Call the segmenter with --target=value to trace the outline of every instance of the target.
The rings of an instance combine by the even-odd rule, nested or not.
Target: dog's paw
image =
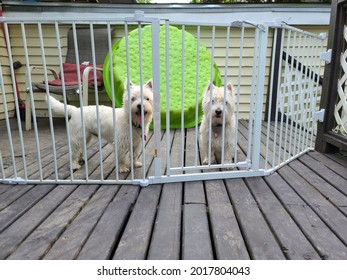
[[[125,173],[130,171],[130,169],[126,166],[119,166],[118,171],[121,173]]]
[[[206,158],[204,159],[202,164],[205,165],[209,165],[209,163],[208,158]],[[216,162],[215,158],[211,158],[210,165],[217,163]]]
[[[135,163],[134,161],[134,167],[137,168],[142,167],[142,163],[140,161],[136,161]]]
[[[81,168],[81,166],[78,162],[74,162],[72,166],[72,169],[75,171]]]

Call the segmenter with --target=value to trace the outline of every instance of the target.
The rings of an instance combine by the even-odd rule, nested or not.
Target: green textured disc
[[[176,27],[169,26],[169,90],[170,102],[169,106],[170,116],[170,128],[180,128],[182,123],[181,113],[182,109],[182,100],[184,99],[184,127],[188,128],[196,125],[196,110],[198,110],[198,120],[200,123],[202,116],[201,103],[203,93],[211,77],[211,55],[205,46],[201,42],[199,45],[199,59],[197,60],[197,41],[193,35],[185,31],[184,36],[184,51],[182,51],[182,30]],[[126,43],[125,36],[112,47],[112,64],[115,92],[114,90],[116,107],[122,107],[122,95],[124,91],[124,82],[127,76],[126,55]],[[167,109],[166,98],[166,85],[167,81],[166,76],[167,67],[166,62],[166,33],[165,26],[160,26],[160,95],[161,117],[161,127],[166,128],[166,113]],[[142,70],[143,84],[152,78],[152,34],[151,25],[141,28],[142,54]],[[139,39],[139,29],[128,32],[130,80],[136,84],[140,84],[140,66],[139,55],[140,51],[138,37]],[[104,83],[109,97],[112,99],[112,95],[110,75],[110,60],[109,55],[105,58],[104,67]],[[214,64],[213,71],[213,80],[216,86],[221,86],[221,77],[218,69]],[[198,88],[196,87],[197,71],[197,63],[198,61]],[[182,69],[184,69],[184,73],[183,77],[184,83],[182,83]],[[182,56],[184,52],[184,66],[182,63]],[[198,102],[196,100],[196,94],[198,94]],[[184,93],[184,97],[182,95],[182,90]]]

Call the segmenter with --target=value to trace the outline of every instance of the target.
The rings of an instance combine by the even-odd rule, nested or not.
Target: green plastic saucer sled
[[[196,92],[198,92],[198,121],[200,123],[202,116],[201,102],[205,88],[210,80],[211,64],[211,55],[205,46],[200,43],[199,48],[199,61],[198,90],[196,88],[196,55],[197,41],[191,33],[185,31],[184,38],[184,127],[188,128],[196,126]],[[170,42],[169,53],[169,73],[170,117],[170,128],[181,128],[182,124],[181,118],[182,104],[182,30],[170,25],[169,30]],[[124,82],[127,76],[126,68],[126,47],[125,36],[112,46],[112,57],[115,101],[116,107],[122,107],[122,97],[124,90]],[[160,95],[161,117],[161,128],[166,128],[166,58],[165,49],[166,35],[165,26],[160,26]],[[141,28],[142,40],[142,66],[143,84],[152,78],[152,36],[151,25]],[[136,84],[140,84],[139,50],[138,37],[138,28],[128,33],[130,76],[130,80]],[[112,95],[110,75],[110,60],[108,54],[104,62],[104,72],[103,77],[104,83],[108,96],[112,101]],[[221,86],[222,82],[221,76],[218,68],[214,64],[214,72],[213,81],[216,86]]]

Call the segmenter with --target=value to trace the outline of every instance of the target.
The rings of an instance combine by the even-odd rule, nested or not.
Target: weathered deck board
[[[139,187],[122,186],[112,201],[108,204],[106,209],[82,248],[77,258],[80,259],[108,259],[112,258],[114,251],[126,224],[139,191]],[[114,186],[108,186],[112,188]]]
[[[180,259],[181,247],[181,232],[182,200],[182,192],[183,190],[182,183],[173,183],[169,184],[165,184],[163,187],[154,227],[153,228],[153,232],[147,259],[164,260],[175,260]]]
[[[286,259],[276,239],[265,221],[259,208],[258,207],[256,202],[249,191],[245,183],[242,179],[236,179],[234,180],[226,180],[226,186],[234,206],[236,215],[238,219],[244,239],[250,255],[250,259]]]
[[[326,168],[327,168],[340,176],[345,179],[347,179],[347,174],[346,170],[344,166],[331,159],[325,155],[321,154],[317,152],[314,151],[310,153],[309,156],[315,159]]]
[[[196,182],[184,182],[184,199],[183,210],[182,233],[182,259],[214,259],[210,233],[204,186],[202,181],[198,181]],[[201,163],[199,157],[197,158],[197,162],[195,162],[195,153],[194,149],[195,145],[195,130],[188,130],[185,139],[185,160],[187,164],[193,165]],[[174,147],[180,151],[180,147]],[[185,172],[189,173],[190,171]],[[195,240],[195,242],[191,241]]]
[[[184,204],[202,204],[206,205],[206,200],[205,195],[204,186],[202,181],[197,181],[193,182],[186,182],[184,188]],[[186,142],[185,153],[185,159],[186,165],[190,165],[192,166],[200,164],[200,155],[196,154],[195,147],[196,147],[195,142],[196,132],[192,129],[187,130]],[[187,170],[186,173],[190,173]]]
[[[0,258],[2,259],[8,257],[40,224],[49,217],[52,212],[79,186],[56,186],[52,191],[41,200],[37,203],[18,219],[13,220],[13,222],[1,232],[0,251]]]
[[[291,259],[347,259],[347,159],[341,155],[324,155],[314,151],[300,157],[271,175],[263,178],[232,179],[176,183],[150,186],[149,188],[127,185],[0,185],[0,259]],[[181,166],[182,157],[181,150],[183,145],[185,151],[183,161],[188,165],[200,164],[200,158],[195,149],[195,129],[183,130],[177,130],[170,134],[171,167]],[[265,142],[269,136],[268,159],[271,165],[273,149],[291,155],[294,141],[300,141],[300,131],[288,125],[292,138],[287,138],[282,147],[274,146],[272,140],[282,136],[273,124],[268,135],[267,127],[263,126],[261,138],[261,164],[265,164],[266,147]],[[60,179],[71,177],[64,129],[56,126],[57,140],[56,151],[58,156],[56,161]],[[44,178],[55,178],[51,141],[42,139],[41,154]],[[93,145],[88,151],[89,178],[99,178],[101,172],[98,145]],[[115,178],[114,159],[111,146],[107,145],[102,149],[103,173],[105,178]],[[239,121],[239,145],[238,160],[244,160],[247,151],[248,121]],[[146,148],[146,171],[153,176],[153,136],[149,135]],[[25,148],[29,150],[27,174],[38,174],[38,165],[35,159],[35,149],[25,142]],[[161,147],[162,171],[166,171],[166,132],[163,131]],[[74,178],[85,178],[84,167],[73,173]],[[16,159],[18,173],[24,175],[19,153]],[[134,178],[143,177],[141,168],[134,170]],[[13,174],[13,167],[7,166],[6,172]],[[119,179],[125,179],[132,174],[121,174]],[[31,135],[25,133],[26,139],[33,139]],[[184,171],[176,171],[172,174],[178,174]]]
[[[184,204],[183,209],[182,234],[182,259],[187,260],[194,260],[198,259],[205,260],[209,260],[214,259],[212,245],[209,230],[208,218],[206,209],[206,205],[202,204]]]
[[[100,231],[100,226],[104,225],[104,223],[96,225],[106,211],[106,207],[111,204],[112,199],[118,192],[119,186],[108,188],[108,186],[102,186],[96,194],[81,212],[74,222],[69,227],[70,232],[66,233],[68,237],[61,236],[49,252],[44,258],[51,259],[77,258],[79,253],[82,251],[82,258],[89,258],[87,252],[87,248],[93,248],[93,242],[99,241],[95,233],[89,238],[90,233],[93,231],[96,226]],[[105,252],[110,252],[113,248],[113,239],[109,238],[104,244],[104,250],[100,250],[100,248],[92,253],[94,254],[99,254]],[[139,188],[136,186],[134,194],[131,190],[133,194],[131,203],[133,204],[139,192]],[[112,165],[113,157],[109,156],[110,161],[105,166],[110,168]],[[153,142],[149,140],[147,144],[152,146]],[[85,224],[85,228],[79,226],[79,223]],[[147,167],[150,165],[151,161],[146,161]],[[141,173],[140,168],[134,171],[140,173]],[[86,249],[81,248],[86,244]],[[126,210],[129,204],[125,204]],[[100,236],[105,238],[104,233]],[[128,215],[122,211],[125,215],[123,217]],[[145,151],[149,153],[149,149]],[[104,171],[109,169],[105,168]],[[124,175],[120,176],[124,178]],[[103,190],[105,187],[107,190]],[[79,217],[81,221],[78,220]]]
[[[223,181],[219,180],[219,181],[205,181],[207,201],[210,218],[212,239],[213,239],[216,252],[216,259],[249,259],[249,255],[241,232],[231,203]]]
[[[183,183],[163,184],[155,222],[153,227],[153,231],[148,252],[147,258],[159,260],[160,259],[179,259],[181,252],[180,248],[181,244],[181,229],[182,207],[182,203]],[[164,160],[161,162],[163,163],[162,170],[167,169],[166,162],[166,133],[165,133],[161,147]],[[170,145],[171,149],[171,155],[173,156],[173,160],[178,159],[179,153],[178,140],[176,144]],[[170,142],[172,144],[174,137],[174,133],[171,133]]]
[[[264,178],[267,183],[279,201],[298,226],[301,231],[308,239],[323,259],[347,259],[347,247],[341,241],[319,217],[310,207],[295,191],[277,172]],[[292,250],[293,248],[287,246],[287,249]]]
[[[146,257],[156,213],[156,209],[161,191],[161,185],[154,185],[149,188],[141,189],[135,205],[120,241],[113,257],[113,259],[145,259]]]
[[[265,179],[257,177],[259,178],[247,178],[246,182],[262,213],[268,224],[275,236],[286,258],[291,259],[319,259],[320,257],[314,248],[310,243],[292,218],[278,200],[264,180]]]
[[[312,178],[318,187],[323,191],[322,186],[329,190],[328,198],[331,199],[332,193],[333,190],[335,196],[336,194],[338,200],[342,198],[340,192],[347,196],[347,179],[343,178],[343,176],[347,176],[347,174],[341,174],[342,176],[336,172],[330,169],[326,168],[327,166],[320,163],[312,157],[308,155],[303,155],[299,160],[306,166],[305,170],[311,168],[315,170],[319,177]],[[333,186],[337,191],[335,192],[331,186]],[[343,203],[347,203],[343,199],[341,207]]]
[[[290,185],[295,191],[311,208],[331,229],[344,244],[346,244],[347,230],[346,232],[347,221],[346,217],[336,206],[332,204],[313,187],[306,179],[302,177],[292,169],[290,163],[290,166],[285,166],[278,171],[281,176],[288,182],[290,182]]]
[[[21,243],[17,249],[8,259],[41,259],[54,243],[61,235],[69,224],[73,221],[75,217],[95,192],[99,186],[89,185],[84,189],[78,188],[47,218]]]

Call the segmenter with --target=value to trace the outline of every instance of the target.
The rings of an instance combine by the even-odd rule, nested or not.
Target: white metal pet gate
[[[175,22],[144,17],[143,13],[137,13],[135,17],[122,20],[105,19],[101,20],[43,19],[15,19],[3,18],[8,58],[8,63],[0,66],[0,87],[5,118],[1,121],[0,182],[31,184],[43,183],[74,184],[136,184],[145,185],[158,183],[267,175],[312,148],[315,135],[316,120],[322,117],[323,112],[317,112],[320,94],[321,55],[324,45],[324,36],[312,34],[278,22],[259,24],[248,22],[234,22],[230,24],[203,24],[188,22]],[[67,113],[59,126],[53,116],[48,102],[48,119],[39,119],[37,113],[45,102],[39,100],[32,86],[34,80],[44,80],[48,85],[49,75],[47,68],[53,66],[62,73],[64,56],[63,31],[72,28],[74,36],[79,93],[82,92],[78,53],[80,49],[75,31],[82,26],[89,28],[93,53],[91,65],[96,66],[95,53],[94,31],[101,27],[107,29],[108,52],[112,54],[112,46],[115,40],[113,30],[123,30],[128,45],[129,29],[140,28],[145,25],[152,25],[152,72],[154,99],[153,129],[146,136],[142,128],[141,167],[135,169],[132,163],[128,173],[118,173],[119,149],[116,141],[106,146],[99,135],[97,143],[88,148],[83,133],[83,143],[85,163],[77,172],[72,166],[69,120]],[[170,75],[169,60],[180,59],[181,74],[186,66],[184,57],[170,58],[169,36],[166,36],[165,53],[166,69],[161,66],[160,39],[161,26],[165,26],[166,35],[170,33],[170,25],[191,32],[195,37],[197,58],[202,45],[206,45],[211,55],[209,82],[213,81],[216,64],[222,74],[222,84],[226,85],[231,79],[234,85],[236,127],[233,134],[238,148],[234,150],[233,162],[224,161],[225,146],[222,138],[221,162],[214,164],[211,160],[211,144],[209,144],[209,163],[203,166],[199,151],[199,129],[197,120],[200,100],[194,96],[196,123],[192,128],[171,128],[170,123]],[[43,67],[43,76],[26,75],[26,85],[31,102],[31,111],[33,131],[25,131],[23,127],[14,62],[21,59],[27,74],[33,65],[35,54]],[[142,67],[142,39],[139,31],[139,75],[141,84],[145,83]],[[194,66],[195,80],[191,82],[198,96],[199,62]],[[161,99],[166,95],[166,121],[161,118]],[[165,75],[166,82],[165,95],[159,95],[161,75]],[[129,46],[126,44],[127,79],[131,81],[129,61]],[[100,110],[99,89],[95,86],[95,96],[96,112]],[[28,34],[29,27],[38,30],[38,37],[33,41]],[[112,55],[109,68],[112,92],[116,86],[113,81]],[[67,106],[66,87],[63,80],[62,101]],[[115,113],[112,118],[115,140],[121,127],[115,127]],[[76,100],[78,108],[84,101],[80,93]],[[182,100],[187,97],[183,86],[179,89]],[[49,87],[45,86],[42,95],[50,95]],[[182,104],[181,120],[183,125],[185,108]],[[184,31],[181,38],[175,38],[178,42],[184,42]],[[48,124],[47,130],[41,127],[45,120]],[[101,118],[97,113],[96,118],[100,128]],[[115,107],[114,95],[109,106]],[[82,127],[87,130],[83,123],[83,110],[81,110]],[[49,50],[49,44],[54,45],[55,51]],[[49,138],[48,145],[41,144]],[[11,117],[14,110],[17,118]],[[209,136],[213,143],[213,132]],[[134,149],[130,144],[130,155]],[[94,78],[97,72],[93,68]],[[164,121],[166,128],[162,129]]]

